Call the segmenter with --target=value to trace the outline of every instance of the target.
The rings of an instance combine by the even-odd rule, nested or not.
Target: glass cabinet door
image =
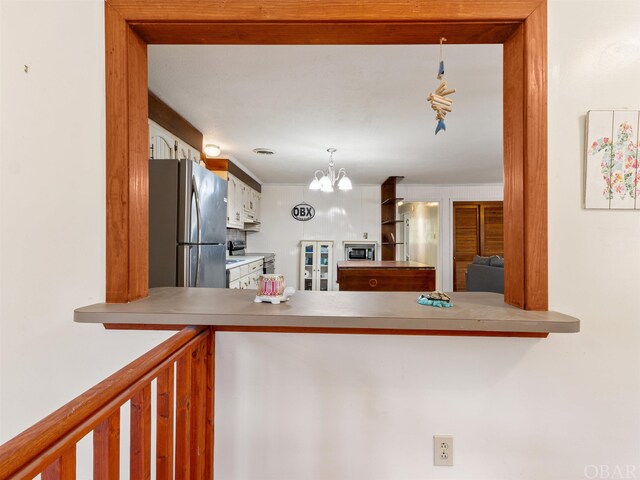
[[[302,242],[302,248],[303,262],[301,276],[302,274],[303,290],[316,290],[316,279],[315,272],[316,268],[315,261],[315,249],[316,245],[315,242]]]
[[[333,262],[333,243],[329,241],[328,242],[316,241],[301,241],[300,290],[311,290],[328,291],[333,290],[333,278],[332,274]]]
[[[323,291],[327,291],[332,289],[331,280],[332,249],[329,243],[318,242],[317,266],[318,286],[318,290]]]

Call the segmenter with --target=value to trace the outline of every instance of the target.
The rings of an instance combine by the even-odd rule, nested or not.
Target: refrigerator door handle
[[[198,287],[199,285],[199,274],[201,255],[201,246],[199,243],[196,247],[196,267],[195,272],[194,287]]]
[[[199,244],[201,243],[202,233],[202,223],[200,205],[200,197],[196,179],[193,175],[191,180],[192,186],[192,193],[195,197],[195,201],[197,224],[197,238],[196,243]]]
[[[199,282],[199,269],[200,265],[201,249],[200,245],[202,237],[202,222],[200,206],[200,197],[197,184],[196,178],[192,175],[191,181],[192,183],[192,192],[195,197],[195,201],[197,224],[197,235],[196,258],[196,267],[195,272],[194,287],[197,287]]]

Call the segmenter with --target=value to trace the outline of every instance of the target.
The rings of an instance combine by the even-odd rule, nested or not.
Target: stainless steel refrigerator
[[[149,164],[149,287],[174,286],[226,288],[225,254],[226,228],[227,183],[218,176],[190,160],[153,160]]]

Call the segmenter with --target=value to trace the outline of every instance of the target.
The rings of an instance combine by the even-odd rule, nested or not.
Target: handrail
[[[132,404],[132,457],[134,452],[134,436],[139,435],[143,444],[149,441],[150,433],[144,430],[150,423],[150,382],[170,367],[171,386],[165,386],[170,392],[163,391],[173,401],[173,363],[177,364],[178,388],[178,403],[187,397],[186,417],[181,418],[179,405],[177,420],[183,423],[181,430],[184,435],[190,435],[189,429],[205,432],[213,413],[205,410],[213,405],[213,399],[204,398],[207,393],[212,396],[213,358],[213,330],[206,327],[187,327],[29,428],[0,447],[0,479],[11,478],[31,478],[49,468],[58,475],[48,475],[47,478],[75,478],[75,476],[65,477],[59,473],[65,458],[74,464],[69,470],[75,470],[75,444],[88,433],[108,421],[115,422],[119,437],[119,408],[130,399]],[[140,415],[140,431],[134,431],[133,408],[142,408]],[[197,415],[189,416],[188,411],[194,402],[193,409],[199,408],[204,414],[204,419]],[[212,438],[207,440],[207,445],[199,446],[200,453],[204,453],[212,444]],[[202,469],[206,460],[197,458],[198,468]],[[94,478],[103,478],[95,469],[96,465],[94,460]],[[141,457],[141,464],[148,464],[150,459]],[[96,446],[96,431],[94,435],[94,450]],[[200,437],[207,438],[208,433],[203,433]],[[148,449],[141,454],[148,456]],[[184,442],[176,438],[177,443]],[[134,470],[132,458],[132,475]]]

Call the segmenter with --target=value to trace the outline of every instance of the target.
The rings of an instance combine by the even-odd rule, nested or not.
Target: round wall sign
[[[291,211],[291,214],[293,218],[299,221],[307,221],[312,219],[315,215],[315,209],[310,205],[304,202],[294,206]]]

